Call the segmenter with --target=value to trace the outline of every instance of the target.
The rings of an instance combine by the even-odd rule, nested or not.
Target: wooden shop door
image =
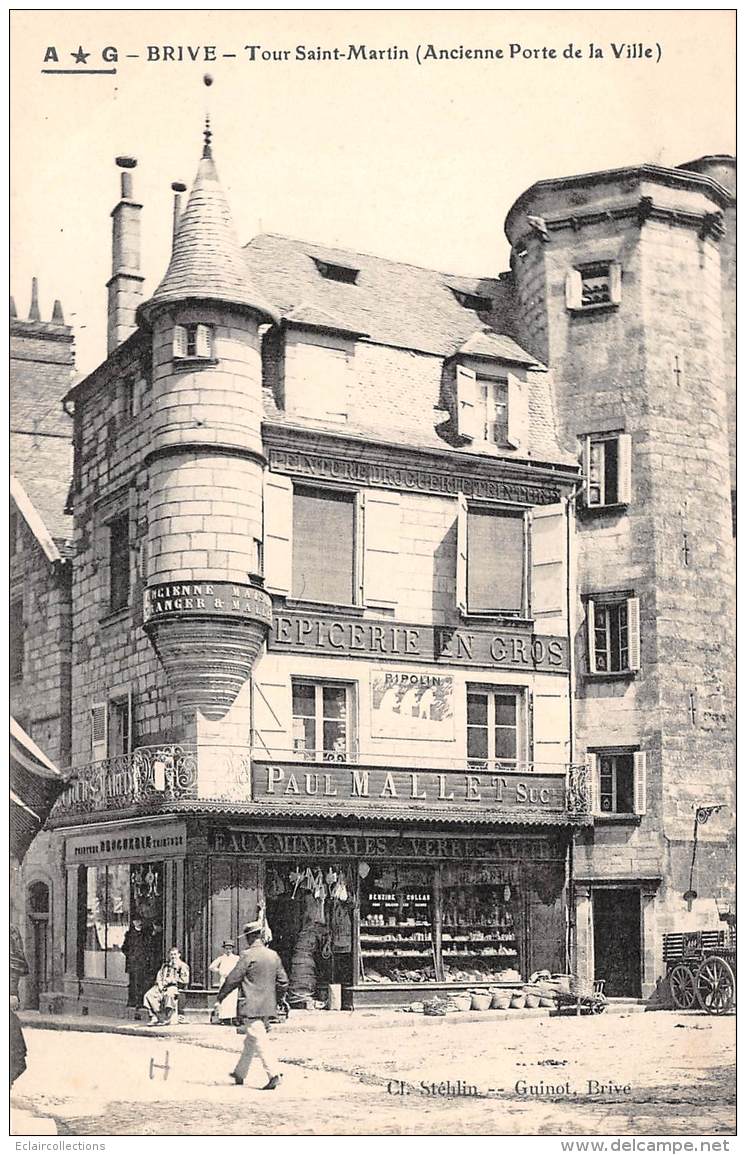
[[[605,980],[604,993],[610,997],[640,998],[641,994],[641,917],[639,889],[609,887],[594,889],[592,893],[594,938],[594,978]]]

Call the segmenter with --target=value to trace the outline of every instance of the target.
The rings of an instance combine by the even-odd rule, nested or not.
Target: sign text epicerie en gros
[[[500,630],[411,625],[341,616],[329,617],[284,610],[275,614],[268,640],[269,650],[403,660],[533,671],[564,673],[569,669],[569,646],[566,638]]]

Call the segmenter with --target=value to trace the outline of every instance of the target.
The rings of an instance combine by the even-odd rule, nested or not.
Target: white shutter
[[[582,308],[582,278],[580,272],[576,269],[572,269],[566,274],[565,285],[565,293],[566,307],[569,309],[578,309]]]
[[[133,750],[133,694],[131,689],[127,694],[127,730],[125,735],[126,747],[126,753],[131,754]]]
[[[594,753],[588,753],[586,757],[590,787],[591,811],[594,815],[600,813],[600,784],[598,759],[598,755]]]
[[[642,815],[646,814],[647,772],[647,753],[642,751],[638,751],[633,754],[634,779],[633,784],[633,808],[635,814]]]
[[[622,504],[627,504],[631,501],[632,471],[632,439],[630,434],[620,434],[617,440],[618,448],[618,455],[617,470],[618,474],[617,489],[617,501]]]
[[[291,701],[287,684],[279,681],[260,680],[256,677],[253,682],[252,702],[253,712],[252,727],[253,731],[252,744],[258,757],[263,752],[280,759],[287,758],[290,753],[291,742],[290,733],[290,721]]]
[[[196,356],[203,358],[212,358],[212,350],[211,331],[210,327],[204,324],[196,324],[195,348]]]
[[[609,290],[611,303],[619,305],[621,303],[622,283],[622,274],[621,265],[617,262],[611,262],[609,266]]]
[[[173,333],[173,357],[178,358],[187,357],[187,331],[185,326],[181,325],[175,325]]]
[[[354,495],[353,526],[353,572],[352,576],[353,600],[355,605],[363,605],[364,593],[364,528],[365,506],[365,491],[356,491]]]
[[[585,505],[589,507],[590,475],[591,447],[591,440],[590,436],[585,436],[582,442],[582,453],[581,457],[582,461],[583,500]]]
[[[641,665],[640,642],[640,609],[638,597],[627,598],[628,656],[628,669],[632,671],[638,671]]]
[[[467,501],[463,494],[459,493],[457,501],[457,551],[456,592],[457,608],[463,614],[467,614],[467,579],[468,557],[468,512]]]
[[[364,518],[362,527],[364,544],[363,571],[363,602],[367,605],[395,606],[398,599],[397,578],[400,526],[400,497],[398,493],[381,490],[369,490],[364,493]]]
[[[565,617],[567,600],[565,570],[566,521],[564,504],[560,502],[545,506],[534,507],[531,512],[531,617]]]
[[[91,760],[95,762],[106,759],[108,751],[108,708],[106,702],[92,703],[90,710],[91,724]]]
[[[462,365],[456,365],[456,415],[457,431],[460,436],[470,440],[480,439],[481,434],[479,427],[477,399],[477,377],[474,371]]]
[[[586,620],[588,655],[588,669],[590,673],[596,672],[595,637],[595,606],[592,599],[588,599],[586,603]]]
[[[514,448],[521,448],[525,450],[528,444],[529,422],[529,408],[528,397],[529,387],[527,382],[522,382],[513,375],[508,374],[508,389],[507,440],[509,445]]]
[[[266,588],[275,592],[289,594],[291,588],[292,566],[292,528],[293,522],[292,483],[289,477],[267,471],[265,475],[264,484],[264,575]]]

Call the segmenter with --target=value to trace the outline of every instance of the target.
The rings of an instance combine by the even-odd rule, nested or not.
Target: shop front
[[[563,830],[535,831],[529,828],[453,830],[444,825],[428,828],[406,824],[397,829],[382,824],[336,825],[264,825],[237,821],[208,824],[189,841],[189,853],[204,849],[212,876],[229,877],[231,861],[238,862],[256,885],[256,907],[265,911],[267,932],[290,977],[290,1005],[309,1006],[326,1001],[329,984],[339,984],[346,1007],[379,1006],[410,1002],[448,989],[518,985],[537,969],[566,970],[567,927],[565,901],[567,837]],[[212,889],[207,920],[213,927],[210,950],[219,940],[215,904],[227,915],[231,905],[224,891]],[[206,912],[195,903],[189,923],[203,926]],[[231,906],[251,908],[253,895],[237,896]]]
[[[150,985],[170,946],[183,939],[183,883],[187,836],[185,821],[162,820],[106,822],[65,837],[66,901],[65,988],[66,1004],[85,1013],[123,1013],[126,1006],[140,1007],[144,990]]]

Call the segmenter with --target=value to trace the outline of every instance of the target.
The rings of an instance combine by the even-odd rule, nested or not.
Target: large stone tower
[[[149,484],[145,626],[164,666],[199,751],[199,792],[211,792],[210,749],[234,745],[245,748],[249,742],[249,673],[271,620],[271,602],[262,589],[262,483],[264,463],[261,436],[262,410],[260,328],[275,316],[250,285],[212,155],[208,126],[203,152],[187,205],[176,226],[170,265],[151,299],[139,309],[138,319],[152,334],[153,398],[148,464]]]
[[[537,183],[517,200],[506,220],[518,306],[519,341],[554,369],[560,426],[568,445],[584,457],[586,486],[578,501],[575,678],[577,755],[599,760],[604,751],[635,761],[634,801],[620,809],[608,778],[599,784],[605,795],[594,831],[581,839],[576,856],[577,878],[589,884],[586,898],[603,885],[639,887],[641,907],[642,994],[650,991],[661,933],[673,926],[717,923],[715,900],[730,872],[734,777],[733,712],[734,567],[729,478],[728,401],[724,375],[724,292],[722,247],[732,196],[713,173],[643,166]],[[697,809],[707,803],[722,806],[699,832],[699,856],[690,886],[693,828]],[[606,627],[622,638],[615,655],[604,650]],[[578,902],[578,951],[583,960],[583,901]]]

